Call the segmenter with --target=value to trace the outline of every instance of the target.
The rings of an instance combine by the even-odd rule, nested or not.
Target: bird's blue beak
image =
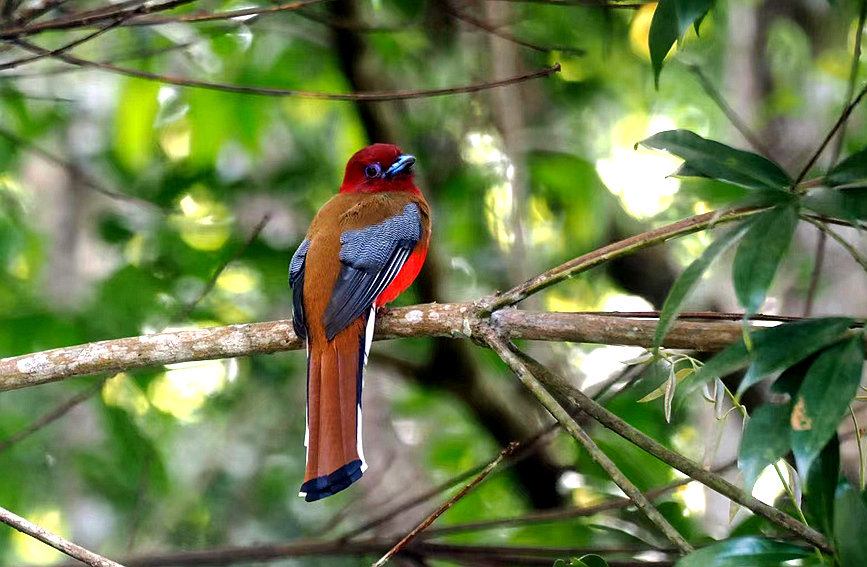
[[[404,154],[399,156],[384,174],[384,178],[391,178],[401,172],[409,170],[415,162],[416,160],[414,156],[408,154]]]

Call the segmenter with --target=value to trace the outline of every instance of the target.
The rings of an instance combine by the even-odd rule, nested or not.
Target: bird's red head
[[[340,188],[340,193],[402,191],[418,193],[419,189],[415,185],[412,172],[412,166],[415,161],[415,157],[403,153],[396,145],[379,143],[365,147],[354,154],[347,163],[343,182]]]

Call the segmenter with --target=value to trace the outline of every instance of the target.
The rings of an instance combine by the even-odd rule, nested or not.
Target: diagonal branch
[[[552,415],[588,453],[595,462],[601,466],[612,480],[664,535],[684,554],[692,552],[693,548],[683,537],[661,514],[643,493],[636,488],[560,404],[537,378],[533,370],[526,364],[513,344],[506,343],[493,329],[489,328],[483,331],[483,339],[513,371],[527,388],[536,396],[539,401]]]
[[[437,519],[485,479],[485,478],[517,449],[518,443],[513,443],[501,452],[499,456],[488,464],[478,475],[456,494],[438,508],[426,518],[397,543],[372,566],[374,567],[381,567],[384,565]]]
[[[0,508],[0,522],[6,524],[22,533],[32,537],[59,551],[92,567],[123,567],[122,565],[75,544],[3,508]]]
[[[554,393],[557,399],[567,403],[569,409],[576,409],[584,412],[604,426],[667,464],[722,495],[794,534],[804,540],[826,552],[831,552],[831,546],[825,536],[778,509],[763,503],[727,481],[719,475],[705,469],[698,464],[674,451],[637,429],[594,401],[579,390],[569,385],[558,376],[524,353],[519,352],[519,356],[528,367],[532,368],[535,375],[547,389]]]

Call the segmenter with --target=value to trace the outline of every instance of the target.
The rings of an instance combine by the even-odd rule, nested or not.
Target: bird
[[[377,309],[393,300],[415,280],[426,258],[431,232],[431,210],[414,180],[413,167],[417,159],[391,144],[376,143],[359,150],[348,160],[339,192],[323,205],[312,220],[305,237],[290,260],[289,277],[293,306],[293,326],[297,335],[305,340],[307,353],[306,473],[299,495],[310,503],[343,491],[360,478],[367,467],[362,448],[362,397],[363,375],[372,339]]]

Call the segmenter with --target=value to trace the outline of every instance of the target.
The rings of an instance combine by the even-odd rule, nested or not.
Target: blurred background
[[[419,281],[396,303],[467,301],[510,287],[550,267],[619,239],[733,202],[740,190],[708,180],[671,178],[679,159],[632,146],[655,132],[679,127],[754,152],[717,104],[729,104],[755,133],[760,147],[791,172],[799,171],[844,106],[856,33],[857,1],[733,0],[718,2],[696,34],[691,30],[667,62],[656,90],[647,47],[653,2],[454,0],[335,0],[267,14],[208,21],[185,21],[183,15],[256,7],[251,3],[198,0],[141,25],[121,25],[71,50],[78,59],[203,81],[334,93],[445,88],[523,75],[559,61],[561,73],[506,88],[432,98],[370,103],[255,96],[171,85],[47,57],[0,71],[0,357],[156,331],[290,318],[287,264],[315,212],[339,187],[346,161],[356,150],[374,141],[393,142],[417,157],[418,182],[433,207],[433,250]],[[0,504],[95,551],[114,557],[334,535],[495,456],[509,441],[528,439],[551,423],[496,356],[465,341],[419,339],[377,343],[367,371],[364,396],[366,475],[354,488],[314,505],[296,497],[304,469],[305,358],[302,352],[186,364],[76,380],[0,394],[0,443],[75,395],[79,403],[60,420],[13,444],[0,445]],[[724,424],[700,398],[677,407],[667,424],[661,400],[637,403],[665,379],[662,373],[631,371],[622,363],[643,353],[640,348],[570,344],[533,344],[530,351],[637,427],[692,458],[720,465],[735,457],[741,422],[732,414]],[[593,503],[619,492],[567,435],[554,432],[518,463],[496,474],[436,523],[445,526]],[[674,278],[712,239],[703,232],[617,261],[534,296],[522,307],[558,311],[638,311],[659,309]],[[633,510],[542,524],[522,524],[451,535],[444,542],[640,548],[664,543]],[[690,483],[664,498],[659,508],[686,533],[716,536],[765,528],[741,511],[731,523],[728,503]],[[825,248],[812,314],[867,316],[867,277],[833,240]],[[763,312],[802,316],[814,265],[817,230],[801,226]],[[640,489],[649,489],[677,479],[669,468],[606,431],[592,429],[592,436]],[[5,26],[47,7],[34,23],[107,6],[108,1],[1,1]],[[689,301],[688,309],[738,311],[725,256]],[[60,563],[64,556],[4,527],[0,531],[0,565]],[[27,40],[53,50],[97,28],[41,32]],[[852,117],[842,155],[867,144],[867,114],[862,108]],[[421,507],[374,529],[374,535],[398,535],[430,510]],[[362,558],[282,560],[285,565],[362,565]],[[770,502],[780,493],[779,480],[762,477],[755,494]],[[843,447],[849,474],[858,474],[853,441]],[[17,61],[29,53],[7,42],[2,61]],[[640,555],[663,564],[667,554]]]

